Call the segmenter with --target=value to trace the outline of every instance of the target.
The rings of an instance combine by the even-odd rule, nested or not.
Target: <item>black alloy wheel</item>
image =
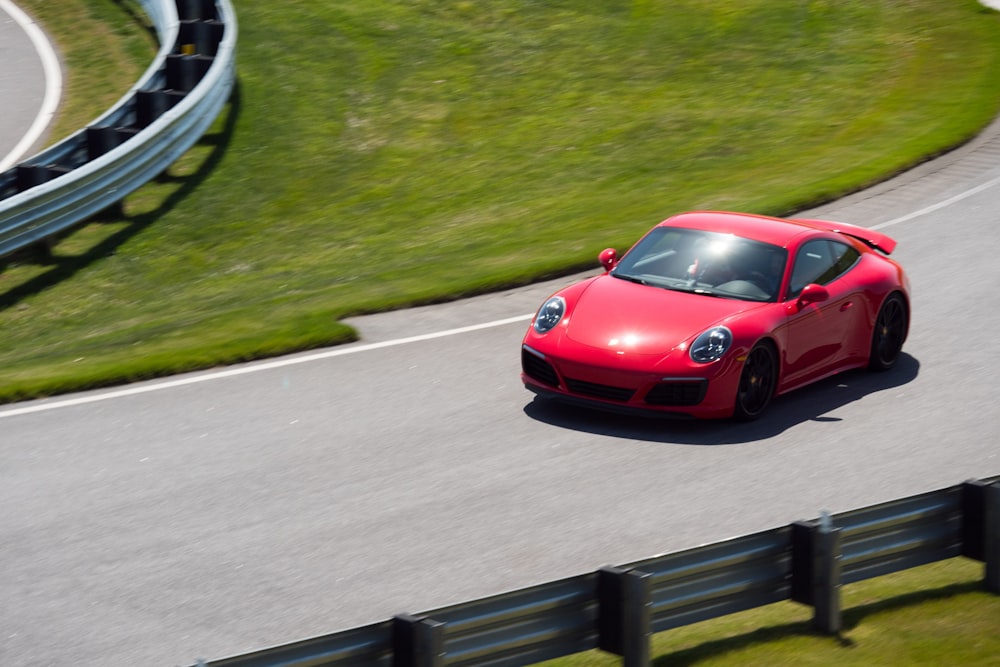
[[[888,370],[895,366],[899,358],[908,330],[908,313],[906,304],[902,296],[898,293],[894,293],[887,298],[878,313],[873,331],[869,364],[870,370],[881,371]]]
[[[766,409],[774,396],[777,380],[777,357],[774,349],[770,344],[760,343],[752,349],[745,360],[738,387],[734,410],[734,418],[741,421],[751,421],[757,419]]]

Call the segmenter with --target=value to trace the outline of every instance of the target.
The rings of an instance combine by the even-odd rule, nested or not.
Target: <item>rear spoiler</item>
[[[823,220],[798,218],[792,220],[809,224],[831,231],[843,234],[857,239],[869,246],[880,251],[886,255],[890,255],[897,245],[895,240],[886,235],[874,230],[851,224]]]

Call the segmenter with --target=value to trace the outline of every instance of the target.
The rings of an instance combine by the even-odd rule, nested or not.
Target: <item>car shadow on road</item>
[[[845,372],[775,399],[763,417],[755,422],[743,423],[727,420],[686,420],[631,416],[580,407],[549,399],[536,398],[524,407],[525,414],[534,420],[562,428],[625,439],[688,445],[732,445],[768,439],[804,422],[836,422],[842,419],[828,414],[837,409],[871,395],[908,384],[918,377],[920,363],[913,357],[904,353],[892,370],[880,373],[858,370]]]

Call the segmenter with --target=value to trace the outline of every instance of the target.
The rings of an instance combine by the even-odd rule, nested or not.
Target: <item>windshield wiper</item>
[[[695,286],[682,285],[665,287],[670,290],[722,298],[722,295],[711,288],[707,288]]]
[[[644,285],[648,285],[647,281],[641,278],[632,275],[615,273],[611,273],[612,276],[620,279],[639,284]]]

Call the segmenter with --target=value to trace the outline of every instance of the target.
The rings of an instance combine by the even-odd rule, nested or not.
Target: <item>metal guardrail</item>
[[[161,173],[199,140],[227,103],[235,83],[236,17],[229,0],[139,0],[153,23],[161,46],[155,59],[134,87],[111,109],[85,129],[0,174],[0,257],[46,239],[114,204]]]
[[[840,631],[840,586],[960,555],[985,563],[985,587],[1000,595],[1000,475],[874,506],[792,525],[503,594],[414,615],[403,614],[386,621],[231,658],[197,663],[199,667],[472,667],[516,667],[596,648],[622,656],[626,667],[650,665],[650,634],[789,599],[814,607],[814,625],[823,632]]]

